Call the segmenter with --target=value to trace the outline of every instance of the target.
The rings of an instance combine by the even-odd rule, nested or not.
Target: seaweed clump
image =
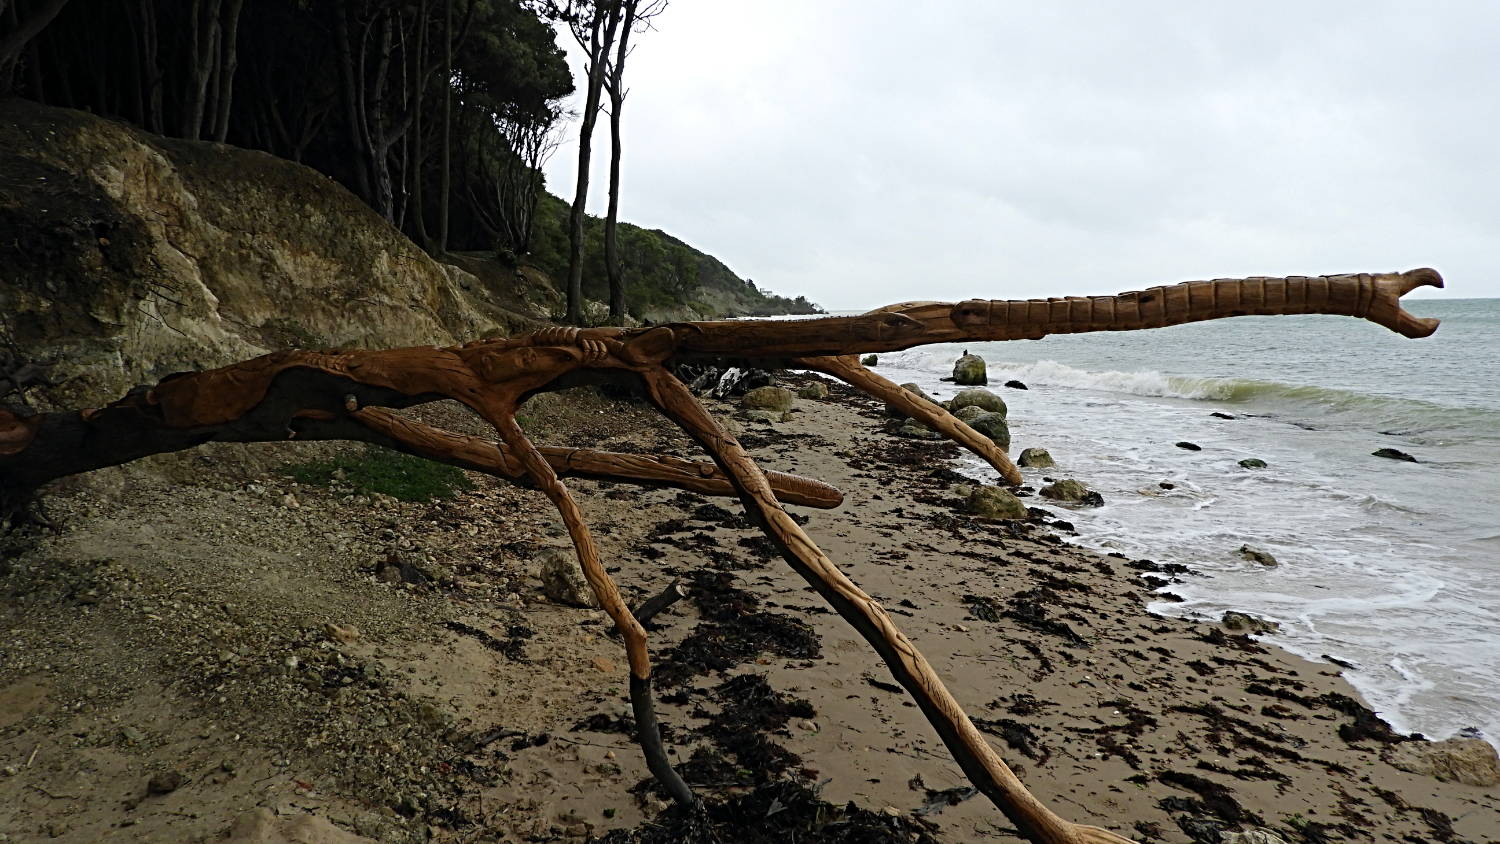
[[[674,806],[652,821],[633,829],[613,830],[601,839],[602,844],[767,844],[794,841],[804,844],[938,844],[935,825],[918,817],[894,816],[857,807],[852,801],[841,808],[819,798],[817,788],[786,779],[706,802],[699,811],[686,811]]]

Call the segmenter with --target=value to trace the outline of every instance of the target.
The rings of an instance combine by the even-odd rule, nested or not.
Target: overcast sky
[[[1202,278],[1439,268],[1451,297],[1500,297],[1500,167],[1495,163],[1500,142],[1500,3],[1378,2],[875,2],[673,0],[627,63],[622,220],[670,232],[776,293],[806,296],[830,309],[868,308],[899,301],[1099,294]],[[546,170],[552,192],[571,200],[577,156],[575,123]],[[591,214],[606,208],[608,130],[600,123]]]

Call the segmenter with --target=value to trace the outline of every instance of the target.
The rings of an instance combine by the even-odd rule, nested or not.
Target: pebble
[[[805,731],[814,732],[818,730],[818,726],[815,722],[808,720],[804,720],[799,723],[799,728]]]
[[[886,815],[892,817],[900,817],[902,813],[898,808],[891,806],[885,806],[882,811]]]
[[[616,669],[615,664],[610,660],[600,657],[595,657],[591,663],[592,667],[601,672],[606,674],[613,673]]]

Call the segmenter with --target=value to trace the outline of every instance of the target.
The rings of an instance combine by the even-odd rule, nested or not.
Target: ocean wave
[[[1399,436],[1442,435],[1448,442],[1495,438],[1500,445],[1500,412],[1481,408],[1458,408],[1415,399],[1373,395],[1335,388],[1292,384],[1273,381],[1164,374],[1158,371],[1084,370],[1049,359],[1021,362],[986,359],[991,383],[1017,380],[1029,385],[1081,389],[1128,395],[1236,404],[1238,412],[1313,417],[1336,425],[1345,420],[1360,427],[1372,426]],[[946,376],[952,369],[952,354],[920,349],[888,355],[882,365]]]

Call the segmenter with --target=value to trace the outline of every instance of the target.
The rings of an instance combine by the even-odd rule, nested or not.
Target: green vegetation
[[[460,469],[368,444],[362,451],[339,455],[329,461],[291,465],[284,470],[295,482],[313,486],[342,487],[358,495],[384,495],[404,501],[430,502],[435,498],[445,499],[454,497],[458,491],[472,489],[473,485]]]
[[[823,312],[804,297],[786,298],[761,290],[750,280],[742,279],[720,261],[659,230],[649,230],[621,222],[617,231],[628,313],[639,320],[651,313],[685,308],[705,316],[734,315],[814,314]],[[529,262],[555,279],[566,279],[568,246],[567,227],[569,205],[545,191],[539,198],[535,232]],[[591,216],[586,219],[583,288],[584,297],[602,302],[608,300],[608,281],[604,259],[604,220]]]

